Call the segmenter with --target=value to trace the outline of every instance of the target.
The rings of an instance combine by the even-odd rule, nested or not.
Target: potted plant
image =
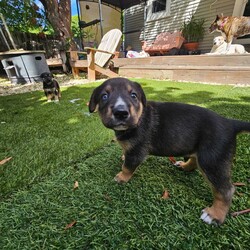
[[[94,35],[95,37],[94,33],[91,28],[85,28],[83,31],[83,37],[85,41],[84,42],[84,46],[89,47],[94,47],[95,42],[94,39]]]
[[[181,28],[182,35],[185,39],[184,47],[188,50],[193,51],[198,49],[198,42],[203,39],[205,32],[205,26],[204,28],[205,19],[203,18],[195,18],[193,14],[189,20],[184,22]]]

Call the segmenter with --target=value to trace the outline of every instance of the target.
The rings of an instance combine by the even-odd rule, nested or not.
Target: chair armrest
[[[69,51],[70,55],[70,60],[73,62],[77,61],[78,59],[79,61],[78,54],[87,54],[87,52],[81,51]]]
[[[90,47],[85,47],[86,50],[89,50],[95,52],[107,53],[108,54],[115,55],[115,53],[110,52],[102,50],[97,49]]]
[[[87,54],[87,52],[83,51],[77,51],[77,54]]]

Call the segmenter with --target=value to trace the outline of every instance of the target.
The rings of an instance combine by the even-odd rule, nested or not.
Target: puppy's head
[[[119,131],[134,128],[138,126],[143,110],[146,105],[146,98],[141,86],[137,83],[124,78],[113,78],[106,81],[94,90],[91,97],[89,104],[89,111],[93,112],[97,109],[104,125],[108,128]]]
[[[217,46],[218,47],[225,42],[223,36],[218,36],[214,38],[213,41],[213,45]]]
[[[223,21],[222,22],[222,17],[221,17],[218,15],[217,14],[215,19],[211,24],[209,28],[209,33],[212,33],[217,30],[217,32],[220,26]]]
[[[45,72],[40,75],[40,76],[43,80],[43,81],[47,83],[52,81],[53,76],[52,75],[50,72]]]

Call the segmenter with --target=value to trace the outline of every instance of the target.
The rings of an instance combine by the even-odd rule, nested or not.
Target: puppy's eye
[[[108,94],[103,94],[101,97],[103,101],[104,99],[104,101],[108,99]]]
[[[131,96],[134,100],[135,99],[137,98],[137,94],[133,92],[132,91]]]

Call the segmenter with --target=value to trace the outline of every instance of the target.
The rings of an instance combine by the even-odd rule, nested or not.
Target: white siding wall
[[[214,36],[220,35],[220,33],[208,34],[208,29],[211,23],[215,18],[216,14],[232,15],[235,2],[235,0],[189,0],[171,0],[171,12],[170,16],[159,20],[147,22],[145,24],[145,40],[150,42],[154,40],[159,33],[168,31],[169,32],[178,31],[182,25],[183,22],[189,19],[190,15],[193,13],[197,18],[202,17],[206,19],[205,27],[206,31],[207,31],[203,40],[200,44],[200,49],[204,52],[210,51],[212,45],[212,41]],[[125,26],[127,26],[130,18],[132,18],[132,20],[129,27],[133,26],[133,30],[137,27],[141,28],[143,19],[143,11],[144,5],[138,5],[133,7],[126,11],[125,16],[126,21]],[[126,43],[128,39],[130,39],[131,45],[138,44],[137,37],[129,38],[125,37]],[[139,40],[143,40],[143,31],[140,34]],[[137,20],[140,20],[139,25],[137,24]],[[136,19],[133,17],[136,16]],[[127,31],[127,27],[125,28]]]
[[[133,50],[140,51],[141,49],[141,41],[140,36],[142,35],[144,24],[144,4],[140,5],[137,5],[124,11],[124,28],[123,32],[125,33],[125,38],[124,49],[126,49],[128,45],[132,46]],[[135,30],[140,30],[138,31]],[[137,31],[135,32],[132,31]],[[133,32],[131,33],[128,32]]]

